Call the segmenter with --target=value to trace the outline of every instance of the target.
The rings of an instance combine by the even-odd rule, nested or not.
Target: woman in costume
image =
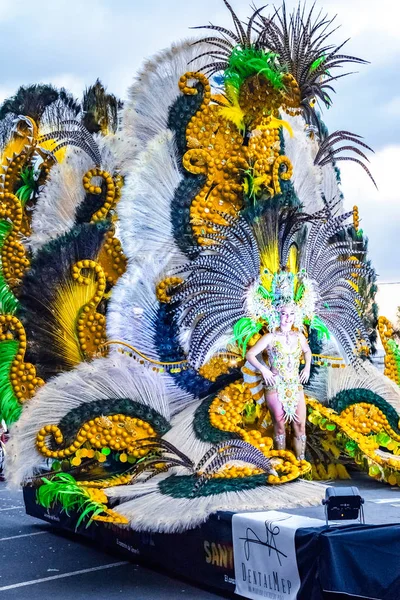
[[[305,449],[306,437],[305,433],[306,413],[306,406],[302,384],[307,383],[310,375],[311,359],[311,351],[305,336],[297,331],[293,331],[296,307],[294,303],[280,305],[279,311],[280,324],[278,329],[263,336],[246,354],[247,363],[245,368],[249,370],[249,363],[261,373],[265,382],[265,395],[263,394],[258,403],[266,401],[274,423],[274,437],[276,449],[285,449],[286,441],[285,422],[290,421],[294,430],[293,443],[293,449],[298,459],[303,460],[305,456]],[[299,375],[300,358],[303,353],[305,361],[305,366]],[[263,351],[267,351],[268,367],[263,358]]]

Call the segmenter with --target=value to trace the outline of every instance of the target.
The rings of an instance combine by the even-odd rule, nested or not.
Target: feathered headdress
[[[357,341],[368,337],[361,319],[363,300],[358,291],[359,279],[370,274],[371,269],[360,262],[354,255],[359,252],[354,241],[345,237],[344,241],[334,241],[337,234],[345,231],[345,222],[352,213],[331,217],[325,212],[309,217],[297,211],[289,221],[279,224],[283,212],[271,206],[251,225],[242,216],[236,221],[224,214],[227,224],[218,227],[218,232],[208,235],[215,243],[201,249],[197,257],[180,271],[188,274],[173,299],[179,303],[179,320],[182,337],[188,339],[187,349],[189,362],[197,369],[218,351],[225,351],[234,341],[244,350],[252,336],[263,328],[274,330],[279,324],[279,306],[293,302],[296,307],[295,326],[301,329],[305,324],[316,329],[320,335],[332,332],[348,361],[355,362]],[[296,243],[300,235],[306,236],[300,245]],[[307,217],[311,224],[304,223]]]

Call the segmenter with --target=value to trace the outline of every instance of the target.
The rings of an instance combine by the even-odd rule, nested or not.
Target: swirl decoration
[[[139,458],[146,455],[148,451],[136,449],[138,441],[144,438],[150,438],[158,436],[150,424],[140,419],[128,417],[122,414],[97,417],[85,423],[79,430],[73,442],[65,447],[61,447],[64,441],[64,437],[61,430],[57,425],[51,424],[42,427],[36,437],[36,446],[39,452],[47,458],[62,459],[74,456],[86,443],[90,444],[91,449],[101,450],[105,447],[115,451],[124,453],[135,458]],[[48,443],[50,437],[50,444],[54,444],[57,449],[53,450]],[[107,459],[103,453],[103,460]]]
[[[100,178],[105,185],[105,200],[102,206],[94,212],[91,218],[92,224],[111,217],[113,221],[113,213],[119,201],[123,184],[123,176],[117,175],[113,178],[110,173],[100,168],[93,168],[86,173],[83,178],[83,185],[86,192],[95,195],[100,195],[104,194],[103,188],[98,182],[93,180]],[[127,261],[122,249],[121,243],[115,236],[115,229],[113,226],[106,235],[103,246],[98,258],[98,261],[104,270],[106,278],[108,284],[112,286],[116,284],[119,278],[126,270]]]
[[[0,342],[15,339],[19,342],[18,351],[11,366],[10,380],[15,396],[21,404],[25,402],[34,396],[38,388],[44,385],[44,381],[36,375],[36,368],[30,363],[25,363],[24,359],[27,343],[25,331],[23,326],[19,320],[14,315],[0,315]]]
[[[15,289],[20,283],[23,276],[27,270],[30,264],[24,247],[20,241],[20,234],[23,218],[23,209],[18,198],[13,194],[7,192],[0,195],[0,220],[5,219],[13,225],[5,238],[1,250],[1,264],[4,278],[6,282],[11,289]]]
[[[220,212],[236,218],[244,204],[245,196],[253,199],[265,193],[270,197],[281,193],[280,180],[289,180],[294,170],[288,157],[281,155],[279,128],[285,126],[290,129],[288,124],[265,111],[261,111],[261,118],[256,122],[251,121],[251,127],[245,134],[245,114],[239,106],[231,105],[228,97],[212,96],[209,82],[203,73],[188,72],[179,80],[179,88],[183,94],[192,95],[198,93],[198,88],[187,85],[189,81],[197,81],[202,85],[204,96],[199,109],[191,119],[186,129],[187,150],[182,159],[182,165],[189,173],[206,176],[206,181],[198,195],[193,199],[190,209],[191,222],[194,235],[200,245],[206,245],[211,243],[207,236],[215,232],[213,225],[225,224]],[[245,106],[251,101],[246,99]]]
[[[104,296],[106,285],[106,280],[104,272],[101,266],[93,260],[83,260],[77,262],[72,268],[72,276],[79,284],[87,286],[93,283],[93,277],[84,274],[84,271],[92,271],[96,287],[95,292],[91,299],[81,308],[77,322],[77,333],[79,341],[80,350],[86,360],[90,359],[99,354],[101,345],[106,341],[105,316],[95,310]]]

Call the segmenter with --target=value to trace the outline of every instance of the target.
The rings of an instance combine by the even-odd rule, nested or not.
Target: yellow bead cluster
[[[103,268],[107,283],[110,285],[115,285],[121,275],[125,273],[127,264],[127,260],[123,252],[120,240],[115,237],[115,229],[113,226],[106,234],[104,243],[97,259],[100,266]]]
[[[45,425],[38,433],[36,439],[36,445],[39,452],[46,457],[59,459],[74,456],[80,449],[79,460],[83,457],[81,448],[88,441],[92,449],[101,449],[107,447],[115,451],[124,453],[135,458],[146,456],[149,450],[137,449],[137,443],[141,438],[156,437],[156,432],[150,424],[140,419],[128,417],[122,414],[118,414],[107,417],[98,417],[85,423],[79,430],[73,443],[67,447],[57,450],[51,450],[47,445],[46,441],[48,436],[52,436],[55,442],[59,447],[63,442],[63,434],[57,425]],[[103,462],[107,458],[104,456]]]
[[[11,158],[9,158],[6,165],[4,165],[5,169],[5,174],[3,188],[4,192],[12,194],[15,188],[22,169],[27,162],[28,162],[32,152],[28,152],[24,150],[17,154],[16,154]]]
[[[83,185],[86,192],[99,195],[102,193],[102,189],[100,185],[93,185],[93,179],[97,177],[102,178],[106,185],[106,196],[104,205],[92,215],[91,222],[96,222],[105,219],[109,211],[115,206],[116,198],[116,187],[112,176],[105,170],[99,168],[95,168],[88,171],[83,177]]]
[[[385,366],[384,373],[386,376],[399,385],[400,385],[400,381],[397,369],[396,362],[395,358],[388,342],[392,338],[394,331],[393,327],[390,321],[384,316],[380,316],[378,320],[378,330],[382,344],[385,350],[384,365]]]
[[[228,384],[222,391],[221,391],[212,403],[209,410],[209,416],[211,425],[221,430],[233,432],[241,434],[243,430],[240,426],[242,420],[241,413],[245,404],[251,401],[251,394],[250,390],[239,382]]]
[[[198,92],[196,88],[191,85],[187,85],[189,81],[199,81],[203,86],[204,91],[203,100],[203,105],[209,104],[211,97],[211,87],[208,80],[206,76],[200,72],[188,72],[181,76],[179,81],[178,86],[181,92],[185,95],[196,95]]]
[[[129,483],[132,478],[132,474],[128,472],[128,474],[111,477],[105,480],[80,481],[79,484],[88,488],[95,489],[103,489],[119,485],[124,485]]]
[[[353,430],[359,433],[367,435],[371,433],[377,433],[383,429],[391,429],[387,419],[383,412],[376,406],[368,403],[361,402],[347,407],[340,415]]]
[[[375,407],[366,409],[373,406],[367,403],[360,403],[351,407],[351,410],[346,409],[339,415],[332,409],[325,407],[315,400],[307,399],[307,404],[317,411],[331,422],[336,424],[342,432],[346,434],[348,438],[356,442],[363,455],[373,464],[392,469],[396,471],[400,471],[400,460],[394,457],[389,456],[385,456],[376,452],[380,445],[375,441],[374,436],[367,437],[365,434],[368,430],[372,433],[379,431],[385,432],[396,441],[400,441],[400,437],[390,426],[386,417],[381,410]],[[354,409],[360,416],[360,423],[355,430],[354,420]],[[379,471],[379,478],[384,478],[382,471]],[[365,427],[361,424],[365,422]]]
[[[217,355],[213,357],[204,365],[199,369],[199,374],[206,379],[213,382],[221,375],[229,372],[233,368],[242,366],[244,362],[243,358],[239,356],[232,356],[221,354],[223,355]]]
[[[358,232],[359,224],[359,214],[358,207],[355,205],[353,208],[353,225],[356,232]]]
[[[30,263],[26,256],[25,248],[19,240],[23,216],[23,209],[20,202],[16,196],[10,193],[0,194],[0,219],[4,219],[9,220],[12,224],[12,228],[5,240],[1,252],[1,262],[4,276],[9,286],[13,288],[18,286]]]
[[[240,89],[239,102],[241,108],[245,114],[245,123],[251,129],[256,129],[266,115],[273,115],[277,118],[279,109],[282,103],[282,95],[280,91],[274,88],[270,82],[266,78],[256,75],[247,79],[242,85]]]
[[[271,166],[279,156],[280,146],[280,142],[279,129],[268,127],[269,120],[266,120],[264,125],[260,125],[250,138],[248,148],[248,152],[250,160],[254,165],[254,168],[257,173],[268,172]]]
[[[96,515],[92,517],[92,520],[110,523],[119,524],[129,524],[129,520],[125,517],[119,513],[113,510],[109,509],[105,509],[105,512],[107,516],[101,515]]]
[[[96,284],[96,292],[92,299],[82,308],[78,317],[77,326],[77,332],[80,348],[85,357],[91,357],[99,353],[100,346],[106,341],[106,332],[105,328],[106,322],[104,315],[97,313],[95,309],[103,297],[106,286],[106,279],[102,267],[96,262],[92,260],[82,260],[74,264],[72,268],[72,278],[82,285],[88,285],[93,282],[93,278],[82,273],[83,270],[91,271],[95,278]]]
[[[50,158],[48,153],[42,152],[37,143],[38,128],[33,119],[25,116],[19,119],[14,126],[14,132],[12,138],[3,150],[1,161],[1,167],[5,176],[0,183],[0,192],[13,195],[17,187],[21,172],[24,167],[29,164],[35,151],[44,159],[41,165],[41,177],[38,183],[42,185],[49,170],[50,160],[53,162],[54,159]],[[27,210],[21,204],[22,212],[21,224],[19,230],[20,237],[30,236],[32,212]]]
[[[156,296],[159,302],[165,303],[169,303],[171,299],[170,293],[171,289],[182,283],[183,279],[175,276],[171,276],[166,278],[158,283],[156,287]]]
[[[128,524],[129,522],[127,518],[123,516],[119,513],[113,510],[106,507],[105,505],[108,504],[108,498],[102,489],[99,488],[86,486],[84,482],[79,482],[79,486],[86,492],[91,500],[99,504],[103,504],[104,506],[103,514],[94,515],[90,518],[93,520],[104,522],[119,524]]]
[[[301,93],[299,85],[295,78],[290,74],[288,73],[283,76],[283,83],[285,87],[284,91],[282,93],[283,96],[282,107],[283,110],[292,116],[296,116],[301,114],[301,109],[299,108],[301,104]]]
[[[107,504],[108,503],[108,499],[106,495],[102,489],[98,488],[87,488],[80,484],[81,487],[85,489],[85,490],[93,501],[103,504]]]
[[[37,376],[35,367],[30,363],[24,363],[24,358],[27,345],[26,333],[24,328],[20,321],[14,315],[0,315],[0,341],[17,339],[19,343],[18,351],[14,360],[11,366],[10,375],[10,380],[15,395],[19,402],[23,403],[33,397],[39,387],[43,385],[44,381]]]

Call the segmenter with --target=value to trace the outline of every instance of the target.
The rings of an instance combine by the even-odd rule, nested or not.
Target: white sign
[[[317,527],[325,525],[325,521],[274,511],[264,511],[266,512],[238,513],[233,516],[232,525],[236,587],[235,592],[247,598],[254,599],[266,598],[272,600],[296,600],[300,585],[300,578],[298,570],[295,545],[295,533],[298,528],[309,527]]]

